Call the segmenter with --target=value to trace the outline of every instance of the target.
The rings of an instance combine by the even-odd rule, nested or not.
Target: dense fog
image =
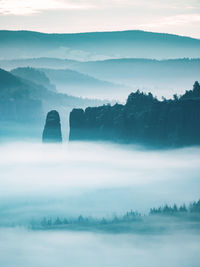
[[[153,207],[166,204],[183,204],[198,200],[200,191],[199,181],[200,161],[200,147],[169,150],[146,150],[142,147],[99,143],[83,143],[73,142],[60,145],[44,145],[37,143],[7,143],[1,144],[0,165],[1,172],[0,185],[0,195],[1,223],[13,222],[22,223],[33,218],[48,216],[77,216],[81,214],[85,216],[110,216],[114,214],[121,214],[132,209],[145,214]]]
[[[151,226],[147,232],[130,232],[123,233],[104,231],[98,232],[94,228],[82,230],[58,229],[32,229],[28,226],[33,219],[40,221],[45,217],[57,218],[74,217],[81,215],[96,218],[104,217],[109,218],[115,215],[122,215],[131,209],[147,215],[150,208],[161,205],[177,203],[177,205],[184,203],[188,204],[199,199],[200,147],[195,147],[170,150],[148,150],[143,147],[120,145],[105,143],[92,143],[77,142],[65,143],[61,145],[33,143],[4,143],[0,144],[0,167],[1,171],[0,186],[0,265],[5,267],[18,266],[25,267],[56,266],[63,267],[67,265],[74,267],[81,265],[95,267],[105,266],[127,267],[135,265],[142,267],[150,266],[159,267],[162,261],[163,266],[181,267],[192,266],[197,267],[200,261],[198,250],[200,240],[198,229],[193,227],[193,223],[182,229],[176,225],[176,221],[171,221],[169,230],[164,233],[151,231]],[[153,221],[158,228],[163,226],[161,221],[161,225],[158,218]],[[169,225],[167,220],[164,225]]]
[[[46,266],[51,267],[58,266],[62,267],[67,266],[75,267],[80,266],[95,267],[99,267],[103,266],[108,267],[112,266],[121,267],[129,267],[136,266],[145,267],[149,266],[158,267],[162,266],[165,267],[187,267],[189,266],[198,267],[200,258],[199,251],[199,245],[200,239],[199,235],[181,234],[174,233],[170,235],[159,236],[145,235],[119,235],[87,233],[76,233],[59,231],[31,232],[24,229],[0,229],[0,250],[1,252],[0,265],[6,267],[14,266],[27,267],[41,267]]]

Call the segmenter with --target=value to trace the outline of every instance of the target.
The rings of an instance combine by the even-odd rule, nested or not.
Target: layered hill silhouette
[[[36,103],[43,107],[44,112],[48,110],[50,106],[58,108],[63,107],[64,109],[82,105],[85,106],[91,103],[92,105],[96,105],[99,103],[103,103],[99,100],[91,100],[86,98],[84,99],[56,92],[54,86],[50,84],[48,79],[45,74],[34,69],[26,69],[15,69],[11,73],[0,68],[0,95],[2,104],[1,107],[1,114],[5,113],[5,120],[6,118],[7,114],[13,110],[17,112],[25,106],[22,104],[27,102],[27,106],[29,106],[30,102]],[[20,108],[14,108],[4,107],[9,103],[14,107],[17,102],[21,103],[20,104]],[[23,121],[28,115],[26,108],[24,111],[24,116],[20,117]],[[36,113],[37,109],[30,111],[30,114],[34,115]],[[40,113],[40,117],[44,114],[43,113]],[[19,75],[19,76],[12,74],[14,73]],[[46,79],[45,82],[41,78]],[[44,87],[45,83],[48,86]],[[40,76],[41,80],[38,78]],[[53,90],[49,90],[53,88]],[[15,118],[15,116],[12,117]]]
[[[42,70],[45,69],[46,76],[50,79],[51,83],[54,83],[61,92],[79,95],[83,95],[84,92],[93,97],[100,95],[112,99],[116,95],[125,99],[130,92],[139,89],[145,92],[150,91],[159,97],[165,96],[168,97],[172,97],[174,93],[182,93],[190,87],[194,80],[198,80],[200,76],[200,59],[191,59],[187,58],[166,60],[139,59],[119,59],[84,62],[51,58],[36,58],[38,59],[4,60],[5,61],[0,60],[0,66],[9,69],[17,67],[15,66],[26,67],[31,66]],[[69,71],[71,70],[76,72]]]
[[[22,67],[11,70],[11,73],[25,79],[44,86],[50,90],[55,91],[66,94],[80,97],[97,98],[105,99],[108,96],[113,94],[113,92],[120,94],[120,93],[125,87],[125,86],[97,79],[91,76],[75,71],[68,69],[46,69],[44,68],[38,69],[30,67]]]
[[[31,136],[35,134],[35,130],[37,127],[37,136],[40,137],[40,132],[42,128],[46,113],[52,109],[58,109],[62,117],[67,117],[71,109],[75,107],[85,107],[89,105],[95,106],[106,102],[98,100],[76,97],[56,92],[54,86],[49,81],[45,74],[33,69],[21,69],[15,70],[11,73],[0,68],[0,122],[1,126],[0,135],[0,139],[12,135],[17,136],[17,132],[21,136],[26,136],[26,130],[30,131]],[[21,76],[14,75],[13,73],[20,75]],[[47,84],[47,87],[43,86]]]
[[[42,85],[43,86],[49,90],[52,91],[56,91],[56,89],[55,85],[51,84],[50,80],[49,79],[45,74],[45,73],[41,71],[34,68],[28,67],[24,68],[17,68],[12,70],[11,73],[17,76],[30,81],[36,84]]]
[[[153,58],[160,59],[167,58],[190,57],[200,57],[200,40],[192,38],[169,34],[148,32],[136,30],[131,31],[101,32],[68,34],[49,34],[27,31],[0,31],[0,39],[1,59],[32,57],[48,57],[50,56],[63,58],[87,60],[93,60],[97,59],[133,57],[142,58]]]
[[[0,59],[0,66],[4,69],[8,70],[8,71],[15,68],[23,67],[30,67],[40,69],[38,68],[57,69],[72,69],[69,67],[74,66],[74,63],[79,62],[79,61],[64,59],[48,57],[37,57],[35,58],[28,58],[8,59]]]
[[[113,93],[117,93],[120,94],[126,87],[122,85],[114,83],[114,80],[113,82],[109,82],[95,78],[89,75],[78,72],[73,70],[67,69],[41,69],[48,77],[52,83],[56,85],[57,90],[60,92],[69,94],[74,96],[78,96],[94,98],[94,97],[104,99],[108,97],[113,95]]]
[[[46,89],[41,86],[38,87],[32,84],[27,81],[23,80],[16,76],[4,70],[0,69],[0,119],[3,120],[24,121],[29,120],[36,120],[40,118],[42,113],[42,104],[41,99],[42,95],[46,93]]]
[[[118,59],[98,61],[80,62],[74,62],[74,64],[70,63],[70,68],[86,74],[88,74],[99,79],[103,79],[112,83],[117,83],[125,86],[128,90],[123,89],[123,92],[127,94],[130,93],[130,90],[136,90],[139,88],[142,90],[149,90],[158,96],[172,96],[174,92],[182,93],[190,87],[194,80],[198,80],[200,76],[200,59],[195,59],[183,58],[181,59],[162,60],[142,59]]]
[[[200,86],[198,82],[195,83],[192,90],[187,91],[181,96],[174,95],[174,99],[160,101],[150,93],[148,94],[138,91],[129,95],[125,105],[117,104],[113,106],[107,105],[96,107],[89,107],[84,110],[82,109],[73,109],[70,115],[70,140],[102,140],[126,143],[143,144],[153,146],[162,146],[166,147],[194,145],[200,145]]]

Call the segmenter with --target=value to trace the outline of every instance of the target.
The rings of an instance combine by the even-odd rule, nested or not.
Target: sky
[[[51,32],[63,33],[78,32],[104,31],[127,30],[138,29],[156,32],[164,32],[200,38],[200,0],[111,0],[26,0],[0,0],[0,29],[19,30],[31,30],[50,33]]]

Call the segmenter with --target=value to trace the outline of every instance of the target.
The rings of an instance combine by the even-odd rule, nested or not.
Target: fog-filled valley
[[[97,143],[72,142],[72,143],[60,145],[45,145],[34,143],[13,143],[1,144],[1,198],[1,205],[5,206],[5,201],[11,201],[13,198],[13,204],[19,214],[28,217],[28,210],[27,205],[36,210],[33,212],[44,210],[37,215],[51,215],[52,208],[52,215],[71,215],[104,216],[115,213],[120,214],[132,209],[141,212],[148,212],[149,209],[163,204],[189,204],[191,201],[198,200],[199,192],[199,148],[188,148],[173,150],[147,150],[141,147],[117,145]],[[4,211],[6,220],[6,214],[10,216],[14,210],[11,204],[11,213],[10,215],[8,205]],[[25,210],[23,212],[23,207],[18,206],[18,201],[22,203],[25,201],[24,206]],[[60,205],[55,203],[55,207],[50,200],[61,201]],[[36,204],[41,201],[41,204]]]
[[[144,267],[198,267],[200,259],[199,253],[200,237],[200,53],[200,40],[171,34],[136,31],[79,33],[75,34],[49,34],[27,31],[0,31],[0,201],[0,266],[7,267],[65,267],[86,267],[127,267],[131,266]]]
[[[12,230],[14,229],[0,229],[1,235],[3,241],[0,244],[2,254],[0,263],[4,266],[28,266],[33,267],[37,265],[38,267],[47,266],[52,267],[56,265],[63,266],[69,265],[75,267],[83,263],[87,266],[92,266],[99,267],[103,265],[107,267],[111,266],[123,267],[124,265],[133,267],[133,263],[139,266],[146,267],[152,264],[152,266],[159,267],[161,262],[164,267],[170,266],[177,267],[198,266],[199,262],[199,236],[185,234],[164,236],[154,236],[148,235],[148,237],[133,235],[103,235],[91,233],[50,232],[32,232],[22,229]]]
[[[75,267],[83,263],[87,266],[92,266],[99,267],[103,265],[107,267],[111,266],[123,267],[124,265],[128,266],[133,266],[133,261],[137,266],[148,267],[152,262],[153,266],[159,267],[161,262],[164,267],[170,266],[177,267],[198,266],[199,262],[199,236],[187,235],[151,236],[145,237],[136,235],[102,235],[91,233],[50,232],[32,232],[21,229],[14,230],[12,229],[0,229],[3,242],[0,243],[2,255],[1,258],[1,264],[4,266],[28,266],[33,267],[37,265],[38,267],[47,266],[52,267],[56,265],[63,266],[69,265]]]
[[[171,205],[175,203],[179,206],[184,203],[188,205],[193,201],[197,201],[200,195],[199,186],[200,151],[198,147],[172,150],[147,150],[142,147],[99,143],[83,143],[73,142],[68,144],[58,145],[44,145],[36,143],[7,143],[1,144],[0,166],[1,170],[0,209],[1,254],[0,261],[1,265],[8,266],[18,265],[23,266],[54,266],[56,262],[60,266],[65,266],[66,259],[71,266],[76,266],[83,261],[88,266],[109,266],[113,264],[117,266],[131,266],[133,256],[134,262],[141,266],[149,266],[149,260],[153,261],[153,266],[159,266],[161,261],[165,261],[165,266],[189,266],[189,262],[194,266],[198,266],[199,257],[198,248],[199,241],[198,226],[194,226],[195,221],[184,227],[184,218],[179,220],[177,229],[177,220],[170,222],[170,218],[162,220],[157,216],[153,224],[157,225],[156,229],[147,228],[144,232],[137,232],[137,221],[133,221],[132,230],[125,229],[119,230],[114,234],[112,230],[99,231],[91,226],[79,229],[68,229],[58,228],[46,230],[39,229],[31,230],[29,226],[34,221],[42,221],[44,217],[48,219],[56,220],[56,218],[76,218],[80,216],[107,219],[122,215],[131,210],[140,212],[142,216],[148,215],[150,208],[167,204]],[[168,229],[163,234],[159,229],[167,224]]]

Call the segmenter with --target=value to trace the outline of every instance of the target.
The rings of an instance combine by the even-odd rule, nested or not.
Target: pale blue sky
[[[150,31],[172,33],[200,38],[200,0],[112,0],[0,0],[0,29],[20,29],[33,30],[45,32],[75,32],[98,31],[115,30],[140,29]]]

